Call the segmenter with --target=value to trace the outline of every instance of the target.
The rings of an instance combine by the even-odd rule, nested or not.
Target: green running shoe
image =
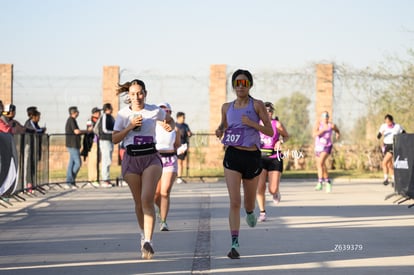
[[[255,214],[254,215],[254,211],[253,213],[247,214],[246,219],[246,221],[250,228],[251,227],[255,227],[257,223],[257,218]]]
[[[317,191],[321,191],[323,188],[323,183],[322,182],[318,182],[316,186],[315,187],[316,192]]]
[[[332,192],[332,183],[330,182],[326,182],[326,193],[328,193]]]

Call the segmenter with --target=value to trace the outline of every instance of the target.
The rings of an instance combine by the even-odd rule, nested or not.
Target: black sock
[[[246,211],[247,214],[251,214],[255,211]]]

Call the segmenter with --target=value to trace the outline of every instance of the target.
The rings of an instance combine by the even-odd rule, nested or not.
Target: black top
[[[189,138],[188,133],[190,130],[189,126],[185,123],[176,123],[176,128],[177,126],[179,137],[180,135],[181,144],[187,143],[189,142]]]
[[[80,149],[81,145],[81,137],[80,135],[76,135],[74,132],[75,129],[79,129],[76,119],[72,117],[69,117],[67,120],[65,128],[66,140],[66,147],[75,148],[76,148]]]
[[[102,121],[102,127],[104,127],[107,131],[111,131],[112,132],[114,127],[115,121],[115,120],[111,114],[103,114],[103,119],[106,121]],[[102,140],[108,140],[112,141],[112,134],[110,133],[103,133],[103,128],[101,132],[100,130],[99,138]]]

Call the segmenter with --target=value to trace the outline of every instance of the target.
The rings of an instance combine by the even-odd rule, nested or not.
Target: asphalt
[[[407,208],[411,201],[400,204],[393,203],[398,197],[384,200],[385,196],[391,193],[392,189],[377,182],[360,180],[335,182],[333,192],[328,194],[323,191],[313,191],[314,182],[305,180],[297,181],[281,181],[282,201],[276,207],[268,196],[268,220],[251,229],[245,224],[243,209],[240,236],[240,260],[231,260],[226,257],[231,242],[227,219],[228,213],[228,197],[224,181],[206,183],[196,182],[185,184],[177,184],[173,187],[171,207],[168,223],[171,230],[167,232],[159,232],[157,224],[154,237],[155,256],[152,260],[140,260],[138,229],[131,196],[127,187],[104,189],[87,188],[75,190],[52,189],[44,195],[38,193],[19,202],[12,200],[8,208],[0,207],[0,274],[162,274],[391,274],[414,274],[414,208]]]

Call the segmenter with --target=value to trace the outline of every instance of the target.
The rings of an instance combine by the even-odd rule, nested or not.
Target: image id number
[[[362,244],[335,244],[334,247],[334,251],[337,252],[355,251],[362,251],[364,248]]]

